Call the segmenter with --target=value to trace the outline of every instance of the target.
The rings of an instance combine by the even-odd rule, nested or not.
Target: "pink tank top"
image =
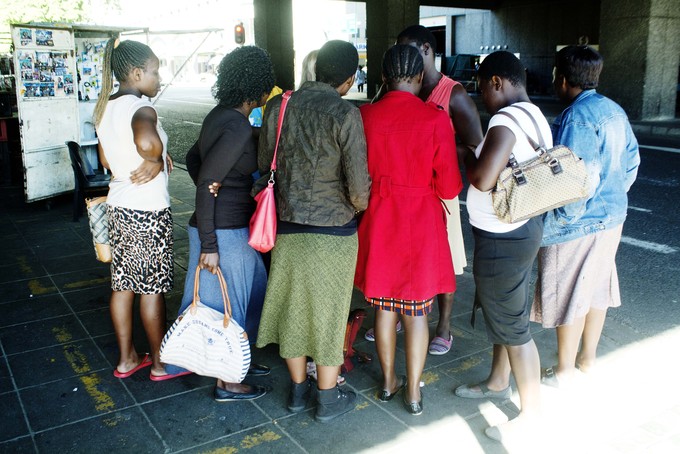
[[[428,102],[432,102],[444,108],[444,109],[450,117],[449,109],[450,105],[450,99],[452,90],[455,85],[460,83],[442,74],[441,79],[432,91],[427,100]]]

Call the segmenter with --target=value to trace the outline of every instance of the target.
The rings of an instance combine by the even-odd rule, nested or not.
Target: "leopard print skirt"
[[[173,222],[170,208],[157,211],[141,211],[108,205],[109,232],[112,255],[111,270],[111,285],[113,291],[131,291],[138,294],[158,294],[170,291],[173,286]]]

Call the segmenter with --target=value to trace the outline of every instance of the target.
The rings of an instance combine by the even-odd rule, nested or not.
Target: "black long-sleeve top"
[[[238,111],[217,105],[205,118],[197,144],[187,153],[187,167],[192,178],[197,185],[195,211],[189,224],[198,228],[202,253],[218,252],[215,229],[234,229],[247,227],[256,205],[250,193],[253,183],[252,175],[257,169],[257,157],[256,146],[248,119]],[[216,181],[222,184],[217,197],[210,193],[208,186]]]

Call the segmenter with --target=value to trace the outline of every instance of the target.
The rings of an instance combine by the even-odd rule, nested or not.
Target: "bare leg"
[[[319,366],[317,363],[317,386],[319,390],[325,390],[335,388],[337,385],[337,381],[339,373],[340,366]]]
[[[429,330],[426,316],[402,316],[405,332],[406,365],[407,369],[407,378],[406,401],[411,402],[417,402],[421,400],[420,389],[420,381],[426,360],[428,350],[429,338]]]
[[[140,314],[149,344],[153,361],[152,370],[157,375],[165,375],[165,370],[163,365],[160,361],[160,355],[159,351],[162,340],[167,328],[166,321],[166,310],[164,294],[158,294],[140,295]]]
[[[599,310],[591,308],[585,319],[585,324],[583,332],[581,350],[576,360],[580,370],[586,373],[593,366],[596,360],[597,347],[599,342],[606,318],[606,310]]]
[[[454,293],[438,294],[439,320],[435,332],[435,336],[441,337],[448,340],[450,337],[450,321],[454,299]]]
[[[396,349],[396,341],[397,335],[394,327],[398,320],[398,313],[390,311],[376,309],[375,314],[375,333],[376,349],[383,374],[383,389],[390,391],[390,393],[394,392],[399,384],[396,375],[394,366]]]
[[[113,291],[110,300],[110,313],[120,353],[117,369],[121,372],[127,372],[135,368],[141,361],[135,349],[132,338],[133,326],[133,315],[134,293],[129,291]]]
[[[523,345],[515,346],[504,346],[507,350],[512,372],[515,378],[520,398],[521,406],[521,416],[538,416],[541,411],[540,384],[540,364],[538,352],[533,339]]]
[[[292,381],[298,384],[304,382],[307,378],[306,371],[306,367],[307,359],[304,355],[303,357],[289,358],[285,359]]]
[[[501,391],[507,388],[510,384],[510,379],[511,367],[506,346],[499,344],[494,344],[493,349],[493,353],[492,366],[488,377],[484,383],[490,391]],[[469,385],[469,388],[476,391],[481,391],[479,385]]]
[[[568,380],[573,377],[575,370],[575,366],[580,340],[584,329],[585,317],[577,318],[571,325],[563,325],[556,328],[558,352],[558,363],[556,372],[559,376],[558,378]]]

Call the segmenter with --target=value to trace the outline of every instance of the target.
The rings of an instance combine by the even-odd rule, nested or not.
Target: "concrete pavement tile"
[[[71,272],[101,268],[109,271],[109,265],[98,261],[97,262],[93,246],[90,251],[79,255],[70,255],[67,257],[59,257],[50,259],[46,259],[42,261],[45,268],[50,274],[59,274]]]
[[[15,388],[7,366],[6,357],[2,356],[0,359],[0,395],[8,392],[12,392]]]
[[[612,310],[608,312],[607,319],[602,334],[601,343],[609,341],[614,345],[618,347],[624,345],[631,344],[640,341],[650,337],[632,328],[628,324],[620,323],[617,319],[616,310]],[[601,356],[598,350],[598,356]]]
[[[0,329],[0,341],[3,344],[6,354],[18,353],[69,342],[80,340],[86,338],[86,334],[75,316],[71,315],[63,316],[14,326]]]
[[[31,279],[44,276],[47,274],[40,262],[34,255],[30,254],[31,255],[23,255],[16,257],[12,263],[8,263],[4,261],[0,261],[3,265],[0,268],[0,283],[5,283],[20,280]]]
[[[60,290],[65,291],[77,290],[106,285],[110,285],[110,270],[105,267],[98,267],[85,270],[61,274],[56,274],[51,277]]]
[[[37,259],[37,257],[31,249],[27,246],[23,240],[6,240],[0,236],[3,240],[3,247],[0,251],[0,263],[7,265],[19,266],[23,263]]]
[[[626,429],[626,431],[618,434],[610,444],[617,452],[624,453],[638,453],[647,452],[648,447],[661,440],[656,435],[641,427],[631,427]]]
[[[30,247],[43,247],[57,244],[66,245],[74,244],[83,242],[82,236],[68,226],[68,228],[60,229],[47,233],[43,230],[23,232],[24,239]],[[68,248],[63,250],[67,252]]]
[[[0,441],[5,441],[29,434],[22,412],[18,397],[15,392],[0,395],[0,414],[2,414],[3,424],[0,424]]]
[[[269,422],[268,418],[255,405],[256,401],[217,403],[212,400],[212,388],[202,388],[191,392],[174,396],[143,405],[142,408],[171,451],[193,447],[197,444],[207,442]],[[260,399],[267,399],[266,395]]]
[[[212,403],[211,395],[212,389],[215,384],[215,379],[210,377],[204,377],[193,374],[159,382],[151,381],[149,377],[150,373],[150,369],[146,369],[125,380],[129,390],[137,402],[142,403],[150,402],[187,393],[191,393],[195,398],[203,400],[208,403]]]
[[[36,435],[36,444],[40,452],[98,453],[104,450],[108,452],[151,453],[160,453],[165,451],[166,447],[138,408],[130,408],[65,426],[42,432]]]
[[[192,453],[234,453],[247,450],[255,452],[282,453],[303,453],[305,452],[273,423],[258,427],[257,429],[249,430],[189,449],[183,452]]]
[[[34,454],[36,451],[36,449],[32,439],[30,436],[26,436],[10,441],[4,442],[0,442],[0,452],[6,453],[19,454],[27,454],[29,453]]]
[[[32,248],[36,255],[42,260],[52,259],[64,257],[77,256],[89,253],[93,253],[92,241],[80,240],[72,242],[64,243],[58,242],[36,246]]]
[[[0,303],[0,311],[3,315],[0,319],[0,327],[4,327],[24,323],[70,314],[70,309],[64,298],[57,294],[47,296],[34,298],[8,303]]]
[[[109,301],[111,294],[111,289],[110,284],[104,284],[102,285],[82,290],[63,292],[62,294],[74,312],[78,313],[80,312],[100,309],[109,307]]]
[[[641,427],[651,433],[662,438],[668,437],[672,434],[676,433],[680,434],[680,426],[678,423],[679,419],[677,413],[672,410],[667,410],[653,417],[648,421],[642,424]]]
[[[0,303],[9,302],[26,299],[38,296],[53,294],[58,292],[57,288],[53,283],[51,279],[47,277],[40,277],[32,279],[16,281],[0,284]]]
[[[505,422],[509,417],[504,414],[493,411],[487,411],[480,415],[465,419],[466,429],[460,429],[456,431],[456,435],[462,432],[466,435],[466,443],[469,447],[470,451],[466,450],[460,452],[482,452],[485,454],[500,454],[513,453],[522,454],[535,451],[528,451],[522,448],[514,449],[499,442],[492,440],[486,436],[484,432],[487,427]],[[470,436],[474,437],[474,441],[469,439]]]
[[[245,382],[251,384],[270,387],[270,391],[262,398],[256,400],[257,405],[270,419],[274,420],[292,415],[287,408],[287,403],[290,387],[290,376],[286,367],[274,367],[270,375],[261,377],[246,377]],[[315,407],[315,402],[311,398],[307,408],[309,409]],[[258,362],[267,365],[272,364],[267,362]],[[315,395],[315,388],[311,394]]]
[[[92,311],[82,312],[77,315],[78,319],[82,322],[90,336],[95,337],[114,333],[114,330],[109,308],[105,308],[97,309]]]
[[[128,407],[135,404],[122,384],[120,379],[113,377],[111,369],[85,375],[63,379],[53,383],[23,389],[19,391],[22,399],[27,416],[33,430],[37,432],[65,424],[75,422]]]
[[[503,407],[503,400],[499,399],[475,399],[463,398],[456,396],[454,392],[457,387],[464,384],[476,384],[486,379],[491,368],[492,355],[491,348],[443,365],[437,368],[450,379],[440,377],[442,399],[452,399],[451,409],[458,415],[467,418],[480,412],[480,408],[490,408],[490,406],[501,408]],[[425,390],[426,394],[428,386],[426,384]]]
[[[388,442],[396,438],[407,429],[406,425],[393,417],[390,413],[380,406],[359,395],[356,402],[355,409],[325,424],[319,423],[314,420],[315,410],[310,410],[277,420],[278,425],[304,448],[307,452],[344,453],[358,452],[372,448]]]
[[[6,356],[18,389],[54,381],[82,374],[87,374],[100,369],[109,369],[110,366],[92,340],[86,340],[77,342],[32,351],[25,353]]]

